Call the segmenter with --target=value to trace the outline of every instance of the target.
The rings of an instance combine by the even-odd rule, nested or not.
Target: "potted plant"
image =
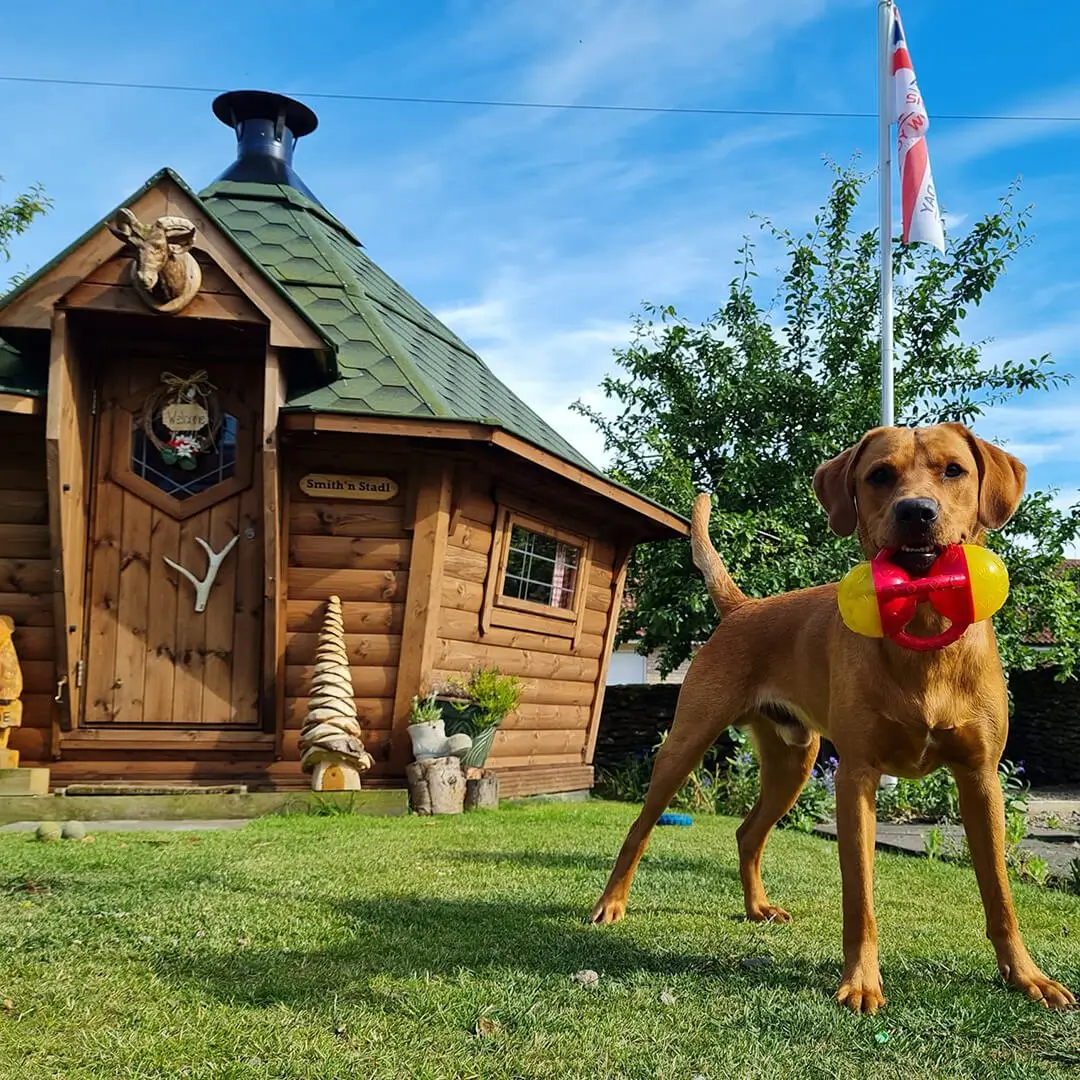
[[[443,709],[434,692],[424,698],[414,697],[411,704],[409,722],[409,732],[414,758],[418,760],[448,756],[460,756],[467,745],[467,740],[445,730]]]
[[[514,676],[502,676],[497,667],[474,669],[463,683],[456,683],[444,688],[440,698],[446,731],[451,734],[469,734],[473,744],[461,759],[466,768],[482,769],[487,759],[497,730],[503,719],[520,704],[522,689],[520,681]]]

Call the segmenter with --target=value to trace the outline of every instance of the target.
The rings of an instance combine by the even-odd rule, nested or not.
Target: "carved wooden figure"
[[[185,217],[161,216],[151,225],[144,224],[126,207],[120,209],[109,226],[110,231],[124,243],[133,256],[130,281],[136,292],[149,308],[161,313],[173,313],[186,307],[198,292],[202,282],[201,268],[190,252],[196,236],[195,225]]]
[[[375,763],[364,747],[354,697],[345,640],[341,601],[336,595],[329,600],[323,626],[318,639],[308,711],[299,742],[302,771],[312,774],[312,790],[321,791],[361,789],[360,774]]]
[[[15,623],[8,615],[0,616],[0,769],[18,768],[19,752],[7,747],[11,729],[20,726],[22,717],[22,703],[20,699],[23,687],[22,673],[12,638]]]

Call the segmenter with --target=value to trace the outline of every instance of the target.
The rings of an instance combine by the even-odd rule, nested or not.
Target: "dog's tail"
[[[693,562],[703,576],[710,596],[718,613],[723,616],[745,603],[748,599],[733,580],[711,541],[709,531],[711,500],[707,493],[700,493],[696,498],[693,506],[691,524],[691,543]]]

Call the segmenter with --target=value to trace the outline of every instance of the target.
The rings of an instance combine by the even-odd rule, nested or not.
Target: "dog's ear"
[[[855,500],[855,479],[854,468],[871,433],[867,433],[859,443],[820,465],[814,473],[813,486],[815,494],[828,513],[830,529],[839,536],[849,536],[855,531],[858,521],[857,508]]]
[[[995,446],[979,438],[962,424],[949,424],[964,435],[976,460],[979,479],[979,522],[985,528],[991,530],[1000,529],[1009,521],[1015,512],[1023,495],[1026,481],[1026,467],[1018,459]]]

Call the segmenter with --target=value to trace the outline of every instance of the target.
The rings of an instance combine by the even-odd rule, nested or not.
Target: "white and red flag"
[[[897,125],[897,151],[902,193],[902,237],[904,244],[927,242],[944,252],[945,248],[942,222],[932,176],[926,139],[929,118],[917,83],[898,8],[892,5],[891,64],[894,99],[893,116]]]

